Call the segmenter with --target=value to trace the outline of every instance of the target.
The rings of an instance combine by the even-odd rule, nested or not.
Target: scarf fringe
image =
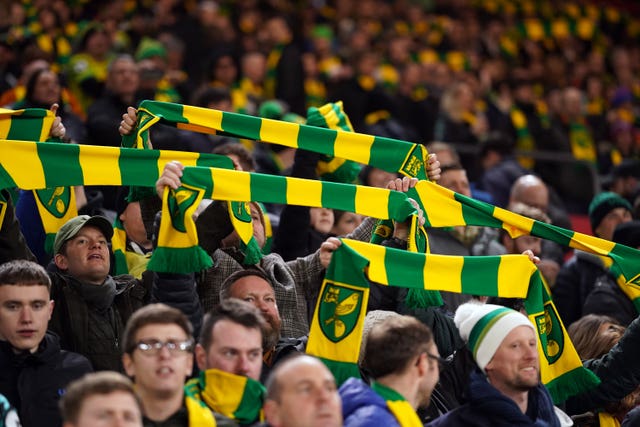
[[[545,385],[551,396],[554,404],[558,405],[564,402],[570,397],[591,390],[600,384],[600,380],[595,373],[580,366],[559,376]]]
[[[153,254],[147,266],[147,269],[153,271],[161,273],[169,273],[188,274],[194,272],[198,272],[213,266],[213,262],[210,256],[200,246],[195,246],[188,248],[179,248],[157,247],[153,252]]]

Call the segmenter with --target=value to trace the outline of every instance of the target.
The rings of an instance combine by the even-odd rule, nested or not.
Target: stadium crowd
[[[427,149],[421,167],[429,180],[466,198],[534,220],[540,229],[576,230],[598,238],[583,246],[545,233],[515,234],[485,225],[430,226],[428,209],[410,199],[420,226],[425,225],[429,253],[467,257],[528,255],[548,285],[555,318],[561,319],[585,371],[595,380],[590,387],[577,386],[559,398],[541,366],[555,356],[523,299],[450,291],[456,287],[442,284],[436,304],[415,304],[416,292],[371,281],[361,321],[362,339],[356,377],[343,381],[341,367],[316,352],[314,323],[338,336],[351,334],[359,320],[344,326],[359,304],[325,289],[344,238],[405,250],[412,248],[416,225],[409,220],[388,222],[346,210],[251,201],[244,207],[259,254],[256,258],[238,228],[233,204],[220,200],[204,200],[193,214],[199,243],[209,267],[193,271],[146,268],[176,221],[173,212],[161,211],[163,196],[182,187],[186,165],[174,158],[162,166],[153,191],[135,199],[129,185],[83,185],[50,193],[14,188],[0,189],[0,426],[272,426],[565,426],[640,426],[640,363],[637,359],[640,303],[638,276],[622,279],[607,257],[593,252],[595,247],[640,249],[640,8],[633,2],[522,0],[355,0],[296,2],[272,0],[11,0],[0,3],[0,133],[19,135],[12,110],[46,109],[54,117],[47,143],[117,147],[139,130],[142,100],[174,103],[301,125],[336,128],[324,113],[329,105],[341,130],[418,144]],[[160,123],[151,130],[147,148],[227,156],[237,171],[324,181],[322,165],[333,164],[328,155],[225,133],[204,133]],[[419,179],[350,160],[339,167],[352,171],[343,182],[414,195]],[[42,208],[65,193],[78,212],[52,233]],[[335,298],[335,313],[322,319],[322,304]]]

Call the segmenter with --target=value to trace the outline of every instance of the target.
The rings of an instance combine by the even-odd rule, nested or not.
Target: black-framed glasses
[[[439,369],[441,370],[445,367],[447,363],[447,359],[435,355],[427,352],[425,353],[429,359],[435,360],[438,364]]]
[[[193,340],[190,339],[185,341],[176,341],[170,340],[165,342],[158,340],[148,340],[140,341],[135,344],[135,348],[140,350],[145,355],[153,356],[158,355],[162,348],[166,348],[171,355],[180,355],[187,352],[191,352],[193,348]]]

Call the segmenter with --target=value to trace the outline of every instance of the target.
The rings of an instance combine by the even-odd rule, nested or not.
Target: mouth
[[[90,254],[88,258],[90,260],[103,260],[103,256],[100,254],[96,253],[94,254]]]
[[[174,373],[173,369],[167,366],[163,366],[156,370],[156,373],[158,377],[165,377],[170,376]]]
[[[28,329],[23,329],[25,330],[21,330],[17,331],[17,334],[21,337],[25,338],[29,338],[33,337],[36,333],[37,332],[36,330]]]

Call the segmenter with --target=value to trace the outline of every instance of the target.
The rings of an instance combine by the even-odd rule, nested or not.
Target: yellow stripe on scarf
[[[205,404],[189,396],[185,396],[185,404],[188,413],[189,427],[216,427],[216,422],[212,412]]]
[[[388,401],[386,402],[389,409],[397,420],[401,427],[423,427],[423,424],[419,418],[417,414],[411,405],[405,400],[403,401]]]

